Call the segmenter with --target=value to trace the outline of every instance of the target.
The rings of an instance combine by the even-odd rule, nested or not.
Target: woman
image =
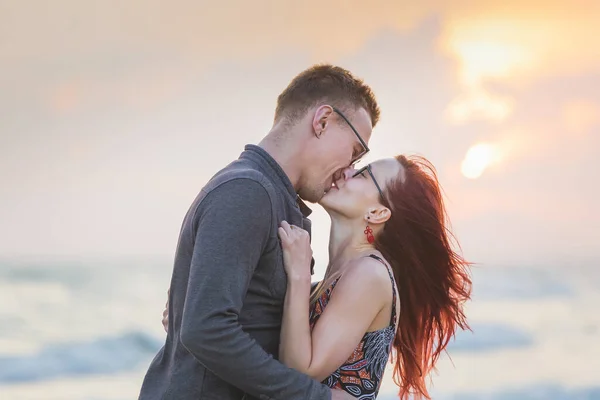
[[[378,392],[386,363],[391,353],[395,354],[394,378],[399,387],[400,398],[405,399],[411,394],[416,397],[428,397],[425,379],[458,327],[468,328],[463,311],[463,302],[469,298],[471,284],[466,263],[451,247],[451,235],[446,226],[446,217],[441,194],[434,168],[423,158],[399,156],[395,158],[377,161],[358,171],[349,169],[320,202],[332,220],[329,248],[330,261],[324,278],[311,293],[309,267],[312,254],[307,233],[284,222],[279,230],[288,280],[288,288],[285,300],[279,359],[287,365],[326,383],[329,387],[342,389],[361,399],[374,399]]]
[[[394,379],[399,386],[399,398],[429,398],[425,380],[458,327],[468,329],[462,305],[470,296],[471,284],[467,262],[453,251],[440,189],[434,168],[424,158],[402,156],[380,160],[357,171],[349,167],[320,202],[331,218],[329,252],[330,260],[323,281],[311,287],[310,276],[311,250],[307,232],[284,221],[279,230],[288,282],[284,306],[279,357],[283,363],[326,383],[330,387],[344,390],[360,399],[375,399],[379,390],[385,367],[391,354],[395,360]]]

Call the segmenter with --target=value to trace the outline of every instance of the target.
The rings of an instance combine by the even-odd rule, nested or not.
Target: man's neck
[[[300,144],[294,142],[295,136],[290,132],[286,132],[278,131],[275,126],[259,143],[258,146],[265,150],[279,165],[287,176],[296,191],[299,191],[299,186],[301,166],[301,161],[299,151],[301,148]]]

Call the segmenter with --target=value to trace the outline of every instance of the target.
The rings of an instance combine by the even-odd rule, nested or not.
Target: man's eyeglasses
[[[353,174],[353,178],[359,175],[360,175],[364,176],[364,172],[367,171],[375,185],[381,197],[382,201],[386,201],[382,190],[374,176],[372,172],[370,164],[369,164],[359,170],[355,173]]]
[[[333,111],[339,115],[350,127],[358,139],[363,149],[363,151],[362,152],[358,154],[353,156],[352,162],[353,164],[360,160],[360,159],[370,151],[367,145],[353,125],[350,122],[343,113],[336,108],[332,106]]]

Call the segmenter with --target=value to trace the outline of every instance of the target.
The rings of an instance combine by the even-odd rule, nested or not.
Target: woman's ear
[[[391,210],[384,206],[380,206],[376,207],[371,207],[365,217],[366,221],[371,224],[381,224],[387,222],[391,217]]]

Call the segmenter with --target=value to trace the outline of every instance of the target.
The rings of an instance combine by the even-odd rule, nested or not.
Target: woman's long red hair
[[[469,263],[453,250],[454,238],[449,229],[441,191],[434,167],[424,158],[412,156],[408,157],[401,155],[396,158],[405,171],[397,180],[386,185],[385,197],[393,213],[376,239],[375,245],[392,267],[397,285],[400,299],[399,323],[393,345],[394,380],[399,387],[399,397],[403,400],[411,395],[418,399],[429,398],[425,378],[435,367],[440,355],[446,348],[457,328],[468,329],[462,303],[470,298],[471,286]]]

